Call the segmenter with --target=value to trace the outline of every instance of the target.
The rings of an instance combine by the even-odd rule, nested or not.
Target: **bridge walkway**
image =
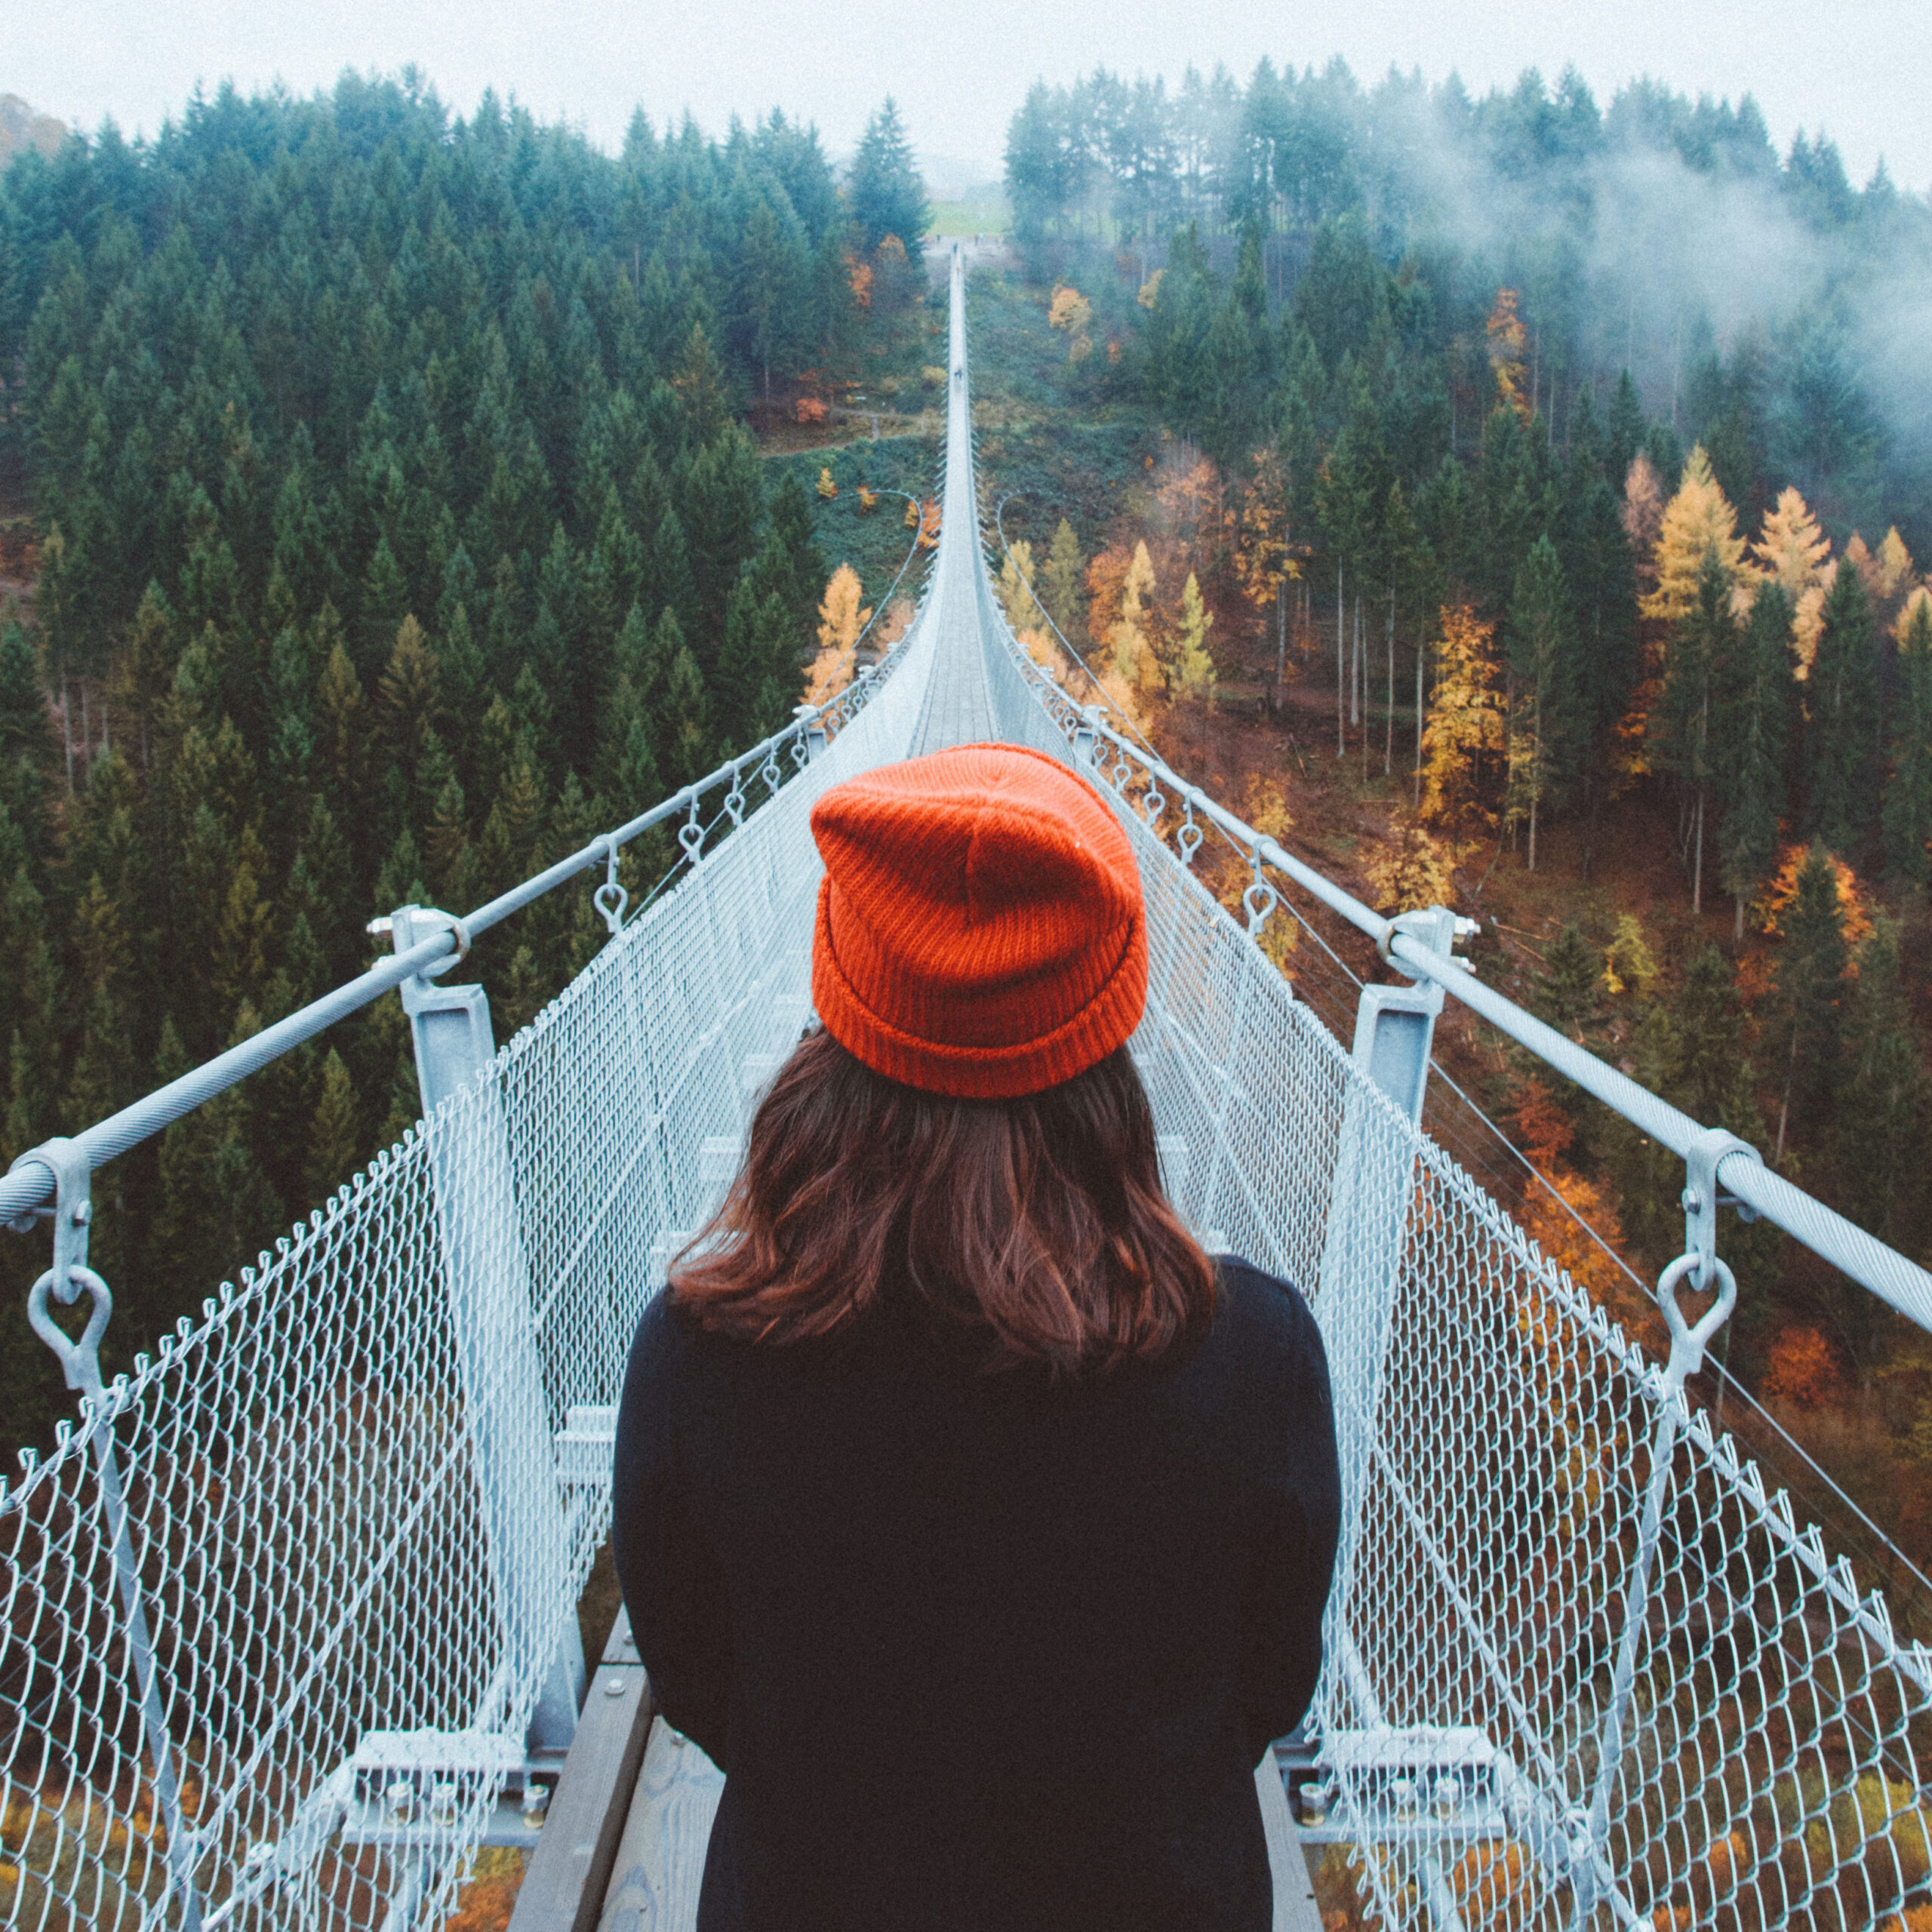
[[[986,628],[972,457],[963,274],[956,263],[951,278],[949,395],[940,546],[918,623],[933,641],[927,694],[912,734],[909,755],[998,737],[988,675],[989,654],[1001,645]],[[600,1924],[602,1932],[691,1932],[694,1927],[706,1847],[724,1780],[705,1753],[655,1718],[612,1868]],[[1290,1812],[1281,1777],[1272,1758],[1257,1770],[1257,1784],[1275,1881],[1275,1932],[1321,1932],[1308,1871]],[[562,1932],[547,1891],[540,1912],[528,1910],[514,1920],[511,1932]],[[837,1714],[827,1713],[826,1749],[837,1749]]]

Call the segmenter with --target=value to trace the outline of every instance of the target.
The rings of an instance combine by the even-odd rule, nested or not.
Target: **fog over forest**
[[[1548,411],[1559,437],[1574,380],[1587,376],[1602,389],[1629,368],[1649,408],[1688,443],[1703,429],[1712,397],[1697,387],[1715,355],[1752,391],[1738,399],[1780,466],[1807,489],[1841,540],[1854,525],[1896,522],[1920,551],[1932,536],[1932,202],[1897,189],[1882,171],[1856,189],[1830,139],[1800,137],[1780,155],[1754,102],[1688,99],[1649,82],[1626,86],[1603,109],[1573,72],[1550,85],[1531,70],[1512,89],[1473,100],[1454,78],[1437,86],[1395,73],[1365,88],[1337,61],[1319,72],[1260,67],[1246,85],[1190,72],[1179,88],[1098,72],[1071,90],[1036,87],[1008,131],[1008,178],[1020,237],[1036,242],[1098,229],[1155,246],[1190,221],[1229,258],[1244,224],[1257,223],[1268,239],[1272,292],[1289,292],[1324,220],[1361,218],[1377,255],[1432,283],[1443,341],[1468,328],[1455,305],[1484,303],[1499,285],[1518,288],[1532,334],[1547,337],[1541,374],[1558,377]]]

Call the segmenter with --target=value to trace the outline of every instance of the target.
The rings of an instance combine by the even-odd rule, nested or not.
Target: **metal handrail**
[[[1158,754],[1109,725],[1094,706],[1077,707],[1054,687],[1063,729],[1088,728],[1119,758],[1140,767],[1159,792],[1224,831],[1248,856],[1284,875],[1374,942],[1381,956],[1410,980],[1426,980],[1451,995],[1681,1158],[1693,1161],[1703,1151],[1728,1204],[1765,1218],[1923,1328],[1932,1331],[1932,1275],[1759,1161],[1753,1150],[1702,1124],[1479,980],[1469,962],[1449,958],[1401,930],[1401,922],[1377,912],[1177,774]],[[1014,644],[1010,645],[1026,674],[1050,684]]]

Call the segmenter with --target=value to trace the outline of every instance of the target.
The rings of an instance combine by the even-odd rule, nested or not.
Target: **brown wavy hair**
[[[761,1343],[783,1346],[845,1334],[893,1297],[912,1297],[938,1324],[968,1340],[986,1370],[1044,1363],[1055,1377],[1094,1376],[1188,1349],[1206,1332],[1214,1309],[1215,1269],[1163,1192],[1152,1115],[1137,1072],[1124,1047],[1075,1078],[1032,1097],[995,1102],[951,1099],[909,1088],[873,1072],[823,1029],[801,1041],[755,1111],[745,1163],[710,1223],[673,1262],[671,1292],[703,1328]]]

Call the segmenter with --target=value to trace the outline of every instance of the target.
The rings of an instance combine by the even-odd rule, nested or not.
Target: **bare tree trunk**
[[[1286,611],[1285,578],[1278,581],[1277,595],[1278,645],[1275,674],[1275,704],[1278,710],[1282,704],[1285,678]]]
[[[1394,582],[1392,577],[1386,640],[1388,672],[1388,705],[1385,733],[1385,777],[1392,774],[1393,718],[1395,706],[1395,601]]]
[[[1356,709],[1356,720],[1361,728],[1363,777],[1365,782],[1369,774],[1371,734],[1367,718],[1366,666],[1366,636],[1359,583],[1355,604],[1354,697]]]
[[[1694,877],[1694,915],[1701,915],[1701,879],[1703,847],[1704,812],[1704,792],[1701,783],[1697,792],[1695,814]]]
[[[1416,672],[1416,752],[1414,778],[1415,807],[1419,811],[1421,800],[1424,725],[1424,643],[1419,630],[1417,651]]]
[[[1740,893],[1736,900],[1734,930],[1734,944],[1741,945],[1744,935],[1745,899]]]
[[[1349,687],[1350,723],[1360,728],[1363,724],[1361,678],[1362,630],[1361,590],[1358,585],[1354,603]]]
[[[68,681],[63,674],[62,679],[60,704],[63,740],[67,789],[71,797],[75,791],[73,749],[71,734],[70,718],[71,705]]]
[[[1346,730],[1347,705],[1346,663],[1346,641],[1343,568],[1337,561],[1337,612],[1338,759],[1346,757]]]

